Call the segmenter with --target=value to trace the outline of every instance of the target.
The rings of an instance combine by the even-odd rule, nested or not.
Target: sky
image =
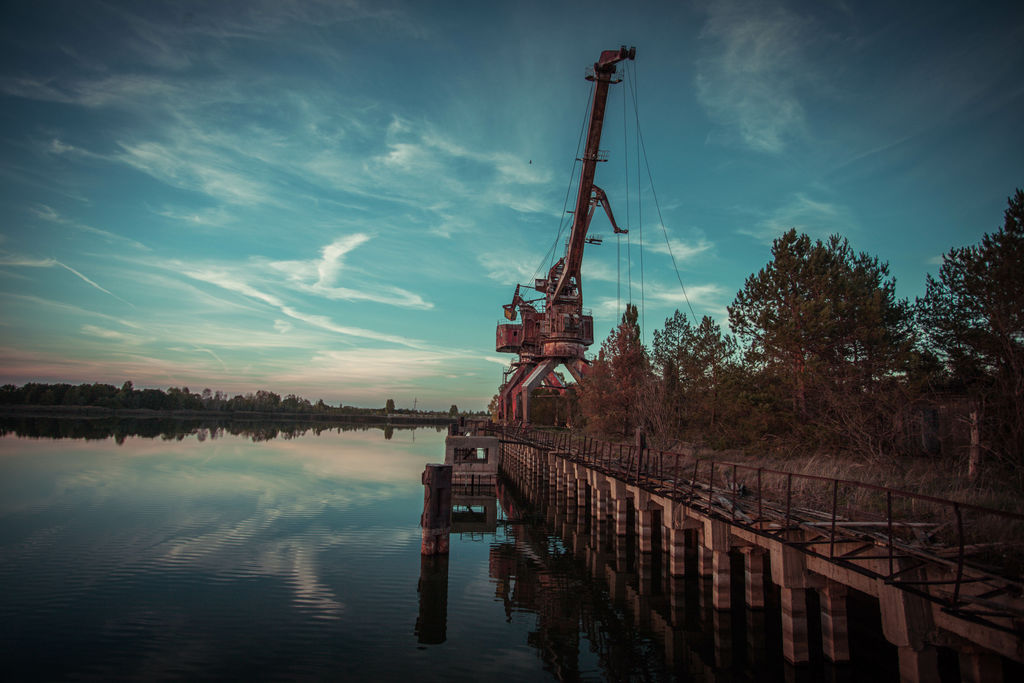
[[[615,239],[605,216],[596,214],[589,232],[606,237],[583,256],[584,305],[595,315],[595,353],[629,299],[639,306],[646,341],[676,309],[728,325],[726,309],[747,278],[768,263],[772,241],[791,227],[818,239],[836,233],[888,264],[900,297],[914,300],[949,248],[968,245],[1000,227],[1007,199],[1024,181],[1024,5],[1018,2],[577,2],[494,3],[417,1],[83,2],[0,3],[0,382],[103,382],[243,393],[262,389],[349,405],[482,409],[497,390],[511,355],[495,353],[495,327],[518,282],[527,283],[564,252],[564,213],[591,87],[583,76],[603,50],[635,45],[638,55],[611,89],[597,178],[628,237]]]

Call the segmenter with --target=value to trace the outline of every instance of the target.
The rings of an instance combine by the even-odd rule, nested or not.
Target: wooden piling
[[[447,554],[449,550],[449,537],[451,525],[452,485],[452,465],[428,464],[422,475],[422,482],[424,486],[424,506],[421,518],[422,536],[421,555],[432,555]]]

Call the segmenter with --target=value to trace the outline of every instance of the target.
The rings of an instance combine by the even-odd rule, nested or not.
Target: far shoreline
[[[303,423],[342,423],[398,425],[442,425],[455,422],[459,419],[448,415],[362,414],[298,413],[284,412],[252,411],[159,410],[138,408],[110,408],[90,406],[0,405],[0,417],[83,419],[87,420],[117,418],[144,419],[174,419],[191,420],[212,419],[244,422],[267,421],[289,421]]]

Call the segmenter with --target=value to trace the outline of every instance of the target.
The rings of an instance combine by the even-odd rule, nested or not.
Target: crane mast
[[[496,351],[518,354],[518,360],[513,362],[500,389],[498,410],[501,421],[529,422],[529,394],[546,379],[553,386],[562,386],[553,371],[562,364],[578,382],[582,379],[589,367],[584,357],[585,350],[593,343],[593,317],[584,313],[581,269],[584,247],[588,241],[587,234],[595,209],[600,204],[606,213],[615,233],[626,233],[616,223],[606,195],[594,182],[598,162],[607,160],[600,150],[600,144],[609,85],[620,82],[615,76],[617,62],[635,59],[635,48],[622,48],[603,51],[587,78],[595,83],[584,152],[571,229],[565,255],[552,266],[545,278],[536,280],[531,286],[544,296],[543,310],[537,310],[533,302],[522,298],[518,284],[511,303],[504,305],[505,316],[510,322],[521,316],[521,323],[499,324],[496,333]]]

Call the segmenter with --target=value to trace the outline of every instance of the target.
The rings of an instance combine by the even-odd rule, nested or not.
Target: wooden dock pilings
[[[452,488],[452,466],[443,464],[428,464],[421,477],[424,488],[424,504],[421,520],[422,533],[421,554],[426,555],[448,554],[449,550],[449,537],[451,526]]]
[[[1024,663],[1024,595],[1018,576],[1003,575],[971,554],[991,549],[984,536],[986,517],[1021,528],[1024,516],[859,483],[705,460],[628,445],[610,444],[579,435],[479,424],[475,430],[487,429],[503,441],[502,471],[526,491],[542,487],[582,513],[591,515],[601,533],[635,534],[641,555],[660,547],[671,576],[684,575],[686,548],[697,551],[697,572],[711,578],[713,608],[726,611],[731,605],[730,552],[742,553],[745,602],[754,610],[764,606],[764,569],[779,590],[785,659],[795,664],[808,661],[808,591],[816,591],[821,612],[823,656],[838,663],[849,659],[846,599],[850,588],[878,599],[883,634],[898,650],[901,675],[905,681],[937,680],[938,645],[958,650],[963,680],[1001,680],[1000,657]],[[857,496],[868,489],[873,497]],[[866,500],[874,506],[858,509]]]

